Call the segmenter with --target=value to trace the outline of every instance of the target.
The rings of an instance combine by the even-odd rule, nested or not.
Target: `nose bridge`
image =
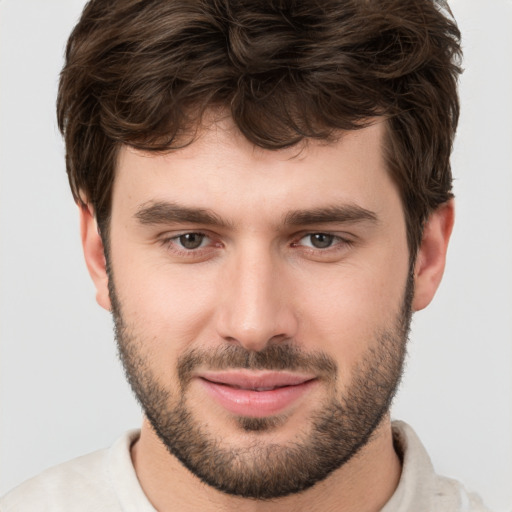
[[[247,349],[257,351],[263,349],[269,342],[294,337],[296,326],[291,304],[288,300],[282,263],[278,254],[256,240],[251,240],[233,254],[225,277],[226,281],[219,319],[219,334],[226,340],[239,343]]]

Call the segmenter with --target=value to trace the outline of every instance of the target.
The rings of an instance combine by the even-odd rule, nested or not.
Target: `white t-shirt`
[[[151,504],[141,488],[131,461],[130,448],[139,435],[138,430],[125,433],[112,447],[70,461],[47,470],[17,487],[0,499],[0,512],[156,512]],[[403,467],[399,484],[395,493],[380,512],[488,512],[477,495],[468,493],[459,482],[435,474],[431,461],[423,446],[411,427],[396,420],[393,424],[394,442],[403,455]]]

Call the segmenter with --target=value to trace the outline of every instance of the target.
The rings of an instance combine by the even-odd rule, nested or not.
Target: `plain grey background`
[[[111,444],[124,430],[138,425],[141,417],[117,362],[109,315],[97,306],[81,253],[77,211],[69,192],[64,169],[63,146],[56,127],[54,108],[57,82],[66,39],[84,4],[84,0],[0,0],[0,299],[0,402],[0,494],[50,465]],[[453,158],[457,204],[457,217],[445,279],[431,307],[415,316],[406,375],[392,414],[411,423],[426,445],[438,471],[461,480],[480,493],[494,511],[508,511],[512,506],[512,45],[512,2],[508,0],[453,0],[451,5],[462,32],[466,70],[461,81],[462,116]]]

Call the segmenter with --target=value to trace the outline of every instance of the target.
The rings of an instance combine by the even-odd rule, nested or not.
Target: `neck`
[[[390,419],[387,415],[378,427],[367,444],[349,461],[324,480],[307,490],[297,494],[269,501],[262,501],[227,495],[203,483],[168,452],[148,422],[144,420],[139,440],[132,446],[132,459],[138,479],[146,495],[155,508],[161,512],[176,510],[187,512],[202,510],[206,512],[260,512],[296,512],[300,511],[317,512],[376,512],[381,509],[394,493],[399,481],[401,470],[401,463],[394,450]]]

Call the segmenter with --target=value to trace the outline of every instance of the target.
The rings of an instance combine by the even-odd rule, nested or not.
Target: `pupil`
[[[179,240],[183,247],[187,249],[195,249],[201,246],[204,236],[198,233],[189,233],[184,235],[180,236]]]
[[[311,239],[312,245],[316,248],[326,248],[331,246],[332,244],[333,239],[333,235],[330,235],[322,233],[317,233],[313,235],[311,235]]]

